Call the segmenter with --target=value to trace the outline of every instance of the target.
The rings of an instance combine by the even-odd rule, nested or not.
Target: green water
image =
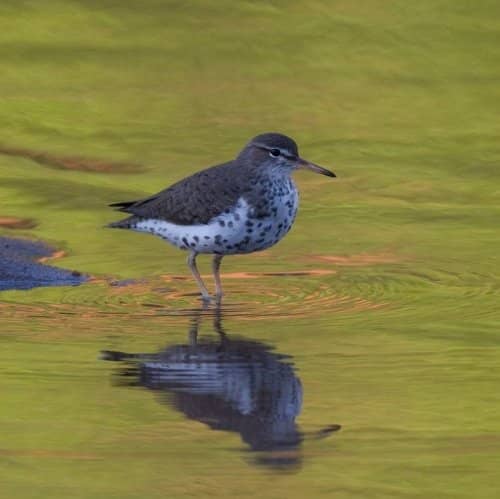
[[[500,311],[499,203],[500,195],[500,8],[496,1],[375,1],[176,2],[48,1],[2,2],[0,9],[0,147],[132,166],[85,171],[55,167],[18,156],[0,155],[0,217],[34,218],[38,225],[28,230],[0,229],[0,234],[41,238],[66,253],[53,264],[86,272],[95,278],[81,287],[2,292],[0,296],[1,332],[0,484],[2,497],[93,498],[179,497],[498,498],[500,454]],[[165,348],[189,344],[189,331],[198,316],[200,340],[215,345],[221,340],[213,323],[214,309],[200,312],[194,283],[188,278],[183,254],[153,237],[101,228],[116,217],[105,205],[151,193],[198,169],[231,158],[252,135],[269,130],[281,131],[297,139],[303,156],[338,173],[336,181],[304,173],[296,176],[302,194],[298,219],[286,239],[266,253],[225,259],[222,267],[227,296],[220,319],[229,340],[253,342],[272,353],[280,368],[300,380],[303,403],[294,423],[302,441],[284,453],[289,465],[271,466],[277,451],[254,451],[237,430],[214,430],[173,403],[175,395],[141,386],[137,379],[137,366],[101,360],[101,350],[155,354]],[[340,432],[324,432],[330,425],[342,425]],[[126,287],[113,282],[132,279]]]

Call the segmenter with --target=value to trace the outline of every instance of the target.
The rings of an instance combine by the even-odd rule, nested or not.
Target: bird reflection
[[[134,354],[112,351],[103,352],[103,359],[126,362],[126,366],[121,372],[122,382],[128,385],[138,385],[161,393],[161,401],[176,408],[189,418],[204,423],[214,430],[237,432],[253,453],[253,462],[274,468],[298,468],[302,462],[301,443],[307,435],[319,438],[339,429],[340,425],[331,425],[314,434],[308,435],[300,431],[295,420],[301,411],[303,394],[302,383],[295,373],[290,356],[275,353],[267,344],[251,340],[230,338],[223,329],[221,311],[218,307],[213,314],[213,326],[218,338],[199,340],[198,334],[201,318],[206,309],[196,312],[191,320],[188,343],[170,346],[155,354]]]

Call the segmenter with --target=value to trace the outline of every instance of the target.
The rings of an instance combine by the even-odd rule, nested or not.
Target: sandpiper
[[[278,133],[264,133],[250,140],[234,160],[200,171],[149,197],[140,200],[114,203],[109,206],[132,215],[127,218],[108,225],[112,228],[119,228],[154,234],[181,249],[189,251],[188,265],[200,289],[203,300],[210,300],[210,295],[197,269],[196,258],[199,253],[213,255],[212,266],[216,289],[216,298],[220,301],[222,293],[220,274],[220,264],[225,255],[249,253],[269,248],[281,240],[290,229],[294,221],[298,206],[298,192],[291,175],[295,170],[303,168],[331,177],[336,177],[333,172],[301,158],[295,140]]]

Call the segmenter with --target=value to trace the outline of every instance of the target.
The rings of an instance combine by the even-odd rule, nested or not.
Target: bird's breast
[[[295,219],[298,206],[298,193],[291,179],[286,182],[265,182],[254,190],[241,196],[234,205],[228,207],[210,220],[207,224],[179,225],[164,220],[152,219],[142,219],[134,225],[133,229],[143,232],[149,232],[159,236],[181,249],[192,250],[199,253],[228,254],[249,253],[265,249],[277,243],[290,229]]]
[[[297,190],[294,183],[290,178],[285,181],[270,182],[260,186],[259,191],[248,196],[248,210],[245,222],[247,229],[247,234],[250,240],[247,246],[247,252],[263,250],[277,243],[290,229],[294,221],[297,212],[299,199]]]

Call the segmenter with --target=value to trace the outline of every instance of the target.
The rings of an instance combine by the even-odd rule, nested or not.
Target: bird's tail
[[[131,229],[135,227],[140,220],[140,217],[135,216],[131,216],[124,219],[109,223],[104,227],[108,228]]]

